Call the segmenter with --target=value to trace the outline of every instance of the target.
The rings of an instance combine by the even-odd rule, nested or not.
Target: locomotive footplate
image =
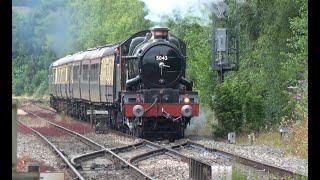
[[[95,132],[98,133],[103,133],[107,132],[108,128],[108,120],[109,115],[108,111],[91,110],[87,110],[87,115],[90,115],[90,120],[91,126],[92,128],[95,123]]]

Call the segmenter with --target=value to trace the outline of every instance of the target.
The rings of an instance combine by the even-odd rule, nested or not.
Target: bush
[[[48,74],[47,70],[40,70],[38,71],[37,71],[35,75],[33,77],[31,81],[32,85],[32,88],[35,92],[38,89],[41,84],[45,81],[47,81],[48,75]]]
[[[13,79],[12,82],[12,93],[17,96],[19,96],[23,94],[24,94],[24,88],[25,84],[23,80],[24,79]]]
[[[229,132],[239,132],[242,128],[244,121],[243,123],[243,118],[242,103],[243,99],[241,88],[239,87],[240,83],[235,82],[230,84],[226,82],[222,84],[217,86],[215,90],[215,95],[213,99],[213,109],[217,117],[217,118],[222,120],[222,127],[218,129],[217,125],[213,125],[215,132],[214,134],[217,136],[221,136],[228,133]]]
[[[288,153],[292,155],[300,157],[306,159],[308,159],[308,120],[307,118],[301,121],[298,121],[291,125],[290,130],[290,132],[288,144]]]
[[[226,135],[229,132],[248,132],[258,130],[264,127],[266,119],[264,112],[263,99],[261,95],[257,92],[253,91],[249,84],[246,82],[238,80],[227,80],[222,84],[218,85],[215,90],[215,95],[213,99],[212,106],[217,118],[222,120],[222,127],[220,128],[216,125],[212,126],[214,130],[214,133],[217,137]]]
[[[48,87],[47,81],[42,81],[40,85],[35,91],[34,96],[37,97],[41,97],[45,94],[47,93]]]

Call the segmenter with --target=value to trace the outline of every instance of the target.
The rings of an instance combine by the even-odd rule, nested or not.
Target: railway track
[[[197,150],[206,154],[205,157],[202,157],[201,160],[206,163],[211,164],[218,162],[218,163],[222,162],[223,163],[222,159],[227,160],[231,163],[235,165],[237,165],[233,163],[239,163],[247,166],[252,167],[264,172],[268,173],[270,172],[277,176],[276,178],[287,177],[292,177],[300,179],[307,179],[307,176],[280,167],[271,165],[267,163],[256,161],[252,159],[242,156],[238,155],[216,148],[211,148],[198,143],[193,141],[188,140],[184,143],[182,143],[178,145],[172,146],[170,147],[173,149],[183,154],[187,154],[191,157],[195,155],[189,152],[193,152]],[[220,159],[217,161],[212,162],[212,159]]]
[[[154,179],[148,175],[122,158],[112,151],[97,143],[78,133],[46,120],[29,111],[22,109],[26,112],[51,125],[58,129],[58,131],[63,131],[68,133],[71,138],[64,138],[64,142],[57,143],[57,140],[53,138],[47,137],[35,129],[30,127],[21,121],[18,121],[22,124],[26,126],[47,142],[59,155],[63,159],[66,164],[74,173],[78,179],[102,179],[107,176],[112,178],[116,177],[119,179]],[[71,157],[75,155],[74,152],[80,153],[81,152],[85,152],[83,156],[85,155],[86,159],[82,159],[84,164],[81,169],[77,164],[72,164]],[[68,146],[72,148],[64,148],[63,143]],[[75,145],[75,139],[78,140]],[[69,151],[61,150],[63,148]],[[73,149],[72,145],[76,146]],[[120,174],[122,177],[118,178]]]
[[[132,145],[116,147],[109,150],[113,152],[123,158],[129,163],[133,164],[138,168],[149,174],[151,177],[155,177],[157,179],[189,179],[189,164],[193,161],[197,161],[197,160],[190,158],[179,153],[171,149],[157,144],[147,140],[141,140],[143,141]],[[103,164],[97,165],[97,164],[89,166],[88,164],[93,163],[87,160],[93,157],[101,157],[106,153],[101,150],[93,150],[90,152],[86,152],[80,155],[74,157],[70,159],[71,164],[78,170],[88,171],[90,169],[97,169],[101,170],[105,168],[109,168],[110,166]],[[136,137],[126,134],[121,133],[116,131],[109,131],[110,133],[114,133],[120,136],[124,136],[129,137],[136,139]],[[168,169],[172,169],[170,173],[168,173]],[[169,174],[171,177],[167,178]],[[150,169],[150,165],[153,167]]]
[[[127,159],[131,163],[149,173],[154,175],[157,179],[161,179],[163,177],[167,177],[164,179],[188,179],[190,176],[190,160],[197,161],[197,160],[190,158],[173,150],[163,146],[157,144],[147,140],[143,140],[143,141],[135,144],[117,148],[110,149],[114,152]]]
[[[129,163],[140,169],[144,170],[150,177],[154,177],[157,179],[164,179],[164,176],[168,175],[168,173],[160,173],[162,172],[158,165],[162,163],[164,160],[168,160],[172,164],[176,165],[175,169],[178,169],[181,175],[178,179],[188,179],[189,173],[189,168],[188,164],[191,159],[186,156],[182,155],[175,151],[146,140],[142,140],[142,142],[127,146],[118,147],[110,149],[110,151],[115,153],[120,157],[124,159]],[[69,159],[70,163],[81,175],[85,174],[86,179],[91,172],[88,173],[88,171],[93,170],[97,170],[101,171],[105,169],[109,169],[113,167],[113,169],[123,169],[125,166],[114,165],[110,165],[104,157],[106,153],[103,147],[98,146],[95,144],[93,144],[91,151],[85,151],[83,154],[75,156]],[[152,161],[153,167],[157,166],[156,170],[152,172],[148,170],[148,166],[146,166],[147,161]],[[126,134],[115,131],[110,132],[115,133],[124,136],[131,137],[136,139],[136,137]],[[100,157],[100,164],[92,162],[92,158]],[[29,111],[24,109],[25,112],[32,113],[35,117],[42,118]],[[85,140],[84,144],[88,144],[93,143]],[[165,166],[161,168],[166,169],[171,167]],[[80,136],[77,132],[72,134],[76,134],[77,137]],[[69,153],[63,150],[63,154],[67,154]],[[171,179],[177,179],[177,175],[175,176]],[[62,126],[56,125],[60,128],[64,128]],[[176,174],[175,173],[174,168],[172,173],[172,174]],[[132,152],[136,149],[136,153]],[[70,129],[66,131],[71,132]],[[141,151],[142,148],[145,151]],[[181,171],[182,168],[185,171]],[[55,124],[51,122],[47,122],[50,123]],[[72,155],[67,155],[69,157]]]
[[[307,179],[307,176],[283,168],[260,162],[241,156],[216,148],[211,148],[187,139],[180,143],[172,146],[162,146],[156,143],[146,140],[142,140],[141,142],[126,146],[111,148],[110,150],[132,164],[138,167],[141,166],[141,162],[152,159],[153,163],[157,162],[162,163],[161,159],[171,158],[177,164],[181,163],[180,168],[189,166],[188,170],[189,177],[197,179],[208,178],[212,177],[211,170],[211,165],[220,165],[225,166],[237,163],[252,167],[258,171],[262,171],[266,173],[272,172],[278,177],[292,177],[302,179]],[[78,167],[81,161],[92,155],[89,154],[81,156],[72,159],[72,163]],[[136,138],[136,137],[116,131],[110,130],[109,132],[115,133],[121,136]],[[93,155],[100,156],[104,153],[100,151],[96,151]],[[200,153],[204,154],[200,159],[199,156]],[[204,175],[199,172],[209,172]],[[49,110],[53,113],[55,111]],[[156,157],[162,157],[157,159]],[[152,173],[155,177],[155,173]],[[37,106],[40,108],[45,109],[41,107]]]
[[[57,111],[51,108],[48,108],[40,105],[40,104],[44,104],[45,102],[44,101],[38,100],[36,101],[30,101],[31,104],[40,108],[46,110],[56,113],[57,113]],[[50,103],[48,102],[46,102],[46,103]]]

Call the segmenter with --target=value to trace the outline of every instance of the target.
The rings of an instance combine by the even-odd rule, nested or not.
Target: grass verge
[[[306,117],[306,119],[299,121],[287,123],[286,128],[287,126],[289,130],[288,137],[286,140],[282,140],[281,137],[280,133],[278,129],[268,130],[270,131],[264,131],[257,133],[255,133],[254,140],[254,144],[268,145],[283,150],[287,156],[300,158],[308,160],[308,120]],[[239,134],[236,138],[236,143],[239,144],[249,144],[250,142],[249,138],[249,134]]]

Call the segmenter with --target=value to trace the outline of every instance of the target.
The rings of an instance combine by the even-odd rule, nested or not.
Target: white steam
[[[206,110],[200,107],[199,114],[199,116],[197,117],[193,117],[190,122],[190,125],[188,125],[185,131],[185,135],[187,136],[191,135],[210,136],[212,135],[211,128],[207,126],[209,125],[210,126],[213,122],[213,115],[212,111]]]
[[[155,0],[140,0],[145,3],[145,7],[148,12],[148,15],[144,18],[151,21],[156,24],[157,24],[161,23],[163,18],[168,18],[175,21],[178,19],[184,19],[188,17],[196,17],[197,19],[197,23],[202,24],[206,24],[210,23],[209,15],[212,14],[212,8],[214,4],[216,4],[224,0],[167,0],[161,0],[163,1]]]

